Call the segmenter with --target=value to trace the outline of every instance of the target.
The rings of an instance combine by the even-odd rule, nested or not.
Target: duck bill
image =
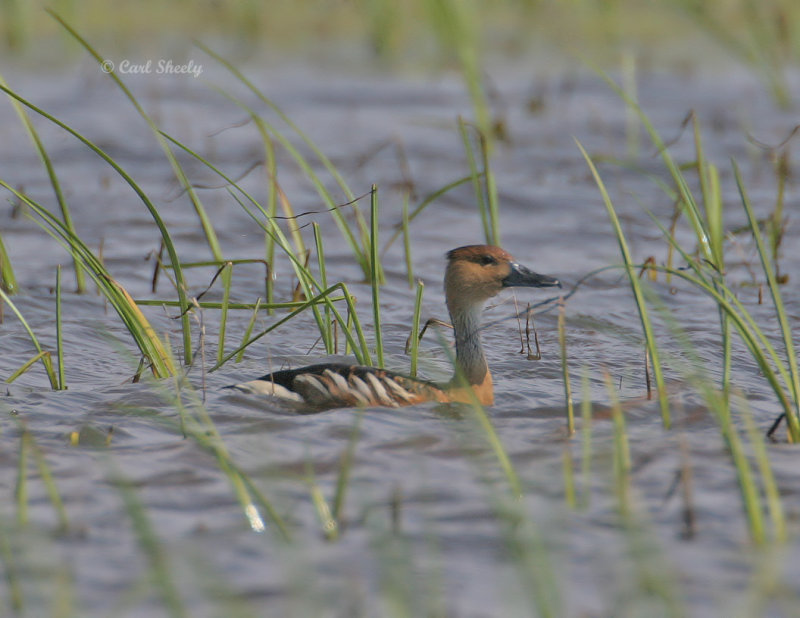
[[[523,266],[516,263],[510,263],[511,271],[506,278],[502,280],[503,287],[561,287],[559,280],[553,277],[536,273]]]

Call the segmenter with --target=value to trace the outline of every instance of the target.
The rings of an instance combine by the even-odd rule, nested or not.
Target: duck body
[[[480,341],[480,316],[486,301],[507,287],[561,287],[557,279],[535,273],[517,263],[510,254],[498,247],[487,245],[469,245],[448,251],[444,283],[447,306],[454,329],[456,350],[455,373],[450,382],[438,384],[382,369],[342,363],[328,363],[274,372],[252,381],[232,386],[240,390],[306,405],[316,410],[329,408],[359,406],[405,406],[427,401],[471,403],[476,400],[483,405],[493,404],[493,381]]]
[[[270,396],[307,405],[316,409],[363,406],[377,406],[398,407],[429,401],[450,401],[444,389],[435,383],[379,368],[343,363],[322,363],[295,369],[282,370],[268,374],[256,380],[236,385],[239,390]]]

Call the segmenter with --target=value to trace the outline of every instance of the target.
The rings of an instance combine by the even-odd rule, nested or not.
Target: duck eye
[[[495,258],[489,255],[484,255],[480,257],[480,263],[485,266],[488,265],[492,264],[496,264],[497,262]]]

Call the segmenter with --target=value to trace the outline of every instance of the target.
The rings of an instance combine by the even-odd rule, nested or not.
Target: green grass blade
[[[409,231],[408,193],[405,193],[403,199],[402,224],[402,229],[404,252],[409,289],[413,289],[414,285],[413,264],[411,250],[411,243]]]
[[[274,218],[277,214],[278,189],[277,162],[274,142],[267,131],[263,130],[263,125],[258,122],[259,130],[265,150],[265,167],[268,178],[267,209],[268,218]],[[270,271],[266,284],[266,293],[265,298],[268,305],[274,303],[274,278],[272,274],[272,269],[275,263],[275,253],[276,243],[271,234],[265,234],[265,255]]]
[[[349,309],[355,310],[346,287],[343,283],[337,283],[322,292],[308,301],[302,303],[293,311],[277,321],[261,332],[244,343],[237,349],[227,354],[222,360],[209,370],[211,372],[215,371],[234,356],[238,354],[245,348],[298,315],[313,305],[323,303],[335,290],[342,290]],[[350,330],[346,328],[347,324],[332,304],[330,306],[335,318],[342,327],[349,344],[353,349],[358,359],[360,364],[371,364],[369,357],[361,356],[367,349],[367,345],[360,327],[355,329],[359,339],[358,345]]]
[[[771,262],[768,250],[763,240],[758,223],[753,211],[737,165],[733,161],[733,169],[740,195],[757,248],[772,299],[783,340],[790,376],[789,386],[790,386],[795,410],[793,415],[787,414],[787,419],[794,442],[800,441],[800,377],[795,349],[790,325],[780,292],[774,268]]]
[[[28,453],[30,449],[32,440],[30,434],[27,430],[23,430],[20,437],[18,454],[17,469],[17,478],[14,491],[17,513],[16,521],[19,526],[24,528],[28,523],[28,459]]]
[[[202,157],[170,136],[165,136],[217,174],[230,185],[229,193],[258,225],[274,238],[277,246],[283,251],[290,260],[307,297],[313,299],[302,305],[302,308],[312,308],[323,338],[329,333],[318,310],[316,299],[322,299],[325,306],[329,308],[348,339],[348,344],[361,364],[372,365],[371,357],[351,296],[344,285],[330,287],[315,297],[312,288],[319,289],[319,285],[305,266],[291,250],[284,234],[258,202],[238,185],[234,180]],[[329,297],[331,290],[341,289],[345,296],[345,300],[348,305],[349,314],[355,322],[354,328],[342,319]],[[244,202],[231,190],[236,190],[266,217],[267,223],[262,222]],[[359,339],[359,345],[356,345],[351,333],[354,329]],[[264,335],[265,332],[248,342],[245,346]],[[229,354],[224,362],[231,358]],[[278,323],[285,323],[285,318]],[[217,365],[212,370],[216,369],[221,365]],[[238,348],[233,354],[238,353]]]
[[[742,502],[750,534],[754,542],[760,544],[765,541],[765,530],[763,510],[760,493],[751,466],[749,456],[745,449],[730,410],[730,398],[723,392],[716,391],[706,373],[703,363],[694,349],[690,338],[663,304],[653,297],[652,301],[660,311],[662,316],[680,343],[689,362],[677,365],[682,368],[685,380],[694,386],[701,393],[707,408],[718,422],[721,433],[736,471]]]
[[[500,246],[499,225],[499,199],[495,180],[490,165],[490,148],[485,134],[478,128],[474,127],[478,139],[480,159],[483,170],[479,173],[473,146],[469,134],[469,125],[459,116],[459,130],[467,157],[471,178],[486,241],[488,244]]]
[[[270,99],[263,94],[245,75],[226,59],[201,43],[197,43],[199,48],[218,62],[243,84],[258,98],[278,115],[284,123],[292,129],[315,155],[338,184],[348,200],[354,199],[354,195],[350,190],[343,178],[333,164],[307,135]],[[365,223],[363,227],[366,233]]]
[[[70,528],[65,507],[59,493],[51,470],[41,449],[33,438],[24,421],[20,418],[15,418],[16,423],[20,430],[20,452],[18,464],[17,496],[18,508],[18,523],[25,526],[27,522],[27,473],[29,454],[32,454],[49,499],[55,511],[59,521],[59,532],[65,532]]]
[[[417,376],[420,335],[420,327],[422,300],[425,285],[422,280],[418,280],[414,308],[414,312],[412,322],[412,328],[410,338],[409,355],[410,353],[410,376]]]
[[[229,188],[229,193],[237,202],[262,228],[268,234],[272,235],[278,246],[290,260],[305,298],[309,298],[313,296],[316,290],[320,290],[320,286],[307,266],[307,260],[293,253],[286,238],[274,220],[268,218],[266,223],[260,221],[241,199]],[[320,312],[317,304],[313,303],[308,306],[311,310],[318,327],[320,336],[327,352],[331,353],[333,347],[331,334],[329,326]],[[329,297],[324,297],[323,303],[327,308],[330,304]],[[256,203],[257,207],[263,212],[260,205]]]
[[[756,425],[750,410],[744,397],[738,397],[743,407],[743,416],[748,437],[755,461],[760,473],[764,495],[771,520],[774,540],[779,543],[785,543],[788,539],[788,534],[786,526],[786,519],[779,490],[773,473],[763,435]]]
[[[41,478],[46,490],[49,499],[56,513],[59,523],[59,529],[62,533],[69,529],[69,521],[64,504],[57,487],[51,468],[47,462],[40,447],[32,439],[31,444],[31,449]]]
[[[490,149],[487,136],[482,131],[479,135],[479,141],[481,148],[482,163],[483,167],[486,188],[490,235],[487,239],[487,243],[497,246],[501,246],[499,222],[499,198],[495,178],[490,165]]]
[[[10,377],[6,381],[12,381],[22,373],[37,360],[42,360],[42,363],[46,370],[52,390],[58,390],[58,381],[53,369],[49,352],[44,351],[39,343],[38,339],[20,311],[4,291],[0,288],[0,299],[6,303],[17,317],[28,335],[38,354]]]
[[[473,180],[473,175],[468,175],[451,182],[424,198],[407,217],[406,227],[429,206],[444,194],[457,187],[467,183]],[[390,238],[384,246],[381,254],[385,254],[388,249],[397,239],[403,232],[402,224]]]
[[[297,255],[304,255],[306,250],[302,235],[291,203],[279,185],[277,179],[277,165],[275,161],[274,142],[267,125],[251,108],[240,105],[249,113],[258,130],[267,151],[268,162],[270,173],[267,211],[274,217],[277,215],[277,206],[280,202],[289,229],[289,233],[295,245],[295,251]],[[274,259],[274,240],[272,246],[272,259]]]
[[[118,86],[150,128],[163,150],[180,184],[187,193],[199,219],[210,249],[215,259],[223,260],[222,253],[216,233],[204,208],[180,164],[161,134],[157,126],[114,70],[109,71],[102,71]],[[54,11],[50,9],[45,9],[95,60],[101,67],[106,60],[69,24]]]
[[[477,425],[481,430],[486,441],[493,453],[508,483],[512,496],[520,499],[523,495],[523,490],[521,482],[508,454],[485,408],[478,400],[473,389],[469,385],[460,367],[456,362],[454,353],[440,333],[438,333],[439,342],[455,370],[455,375],[454,379],[458,387],[463,389],[469,399],[468,405],[473,412]]]
[[[62,309],[61,269],[58,264],[56,274],[56,285],[55,289],[56,305],[56,349],[57,357],[58,387],[60,391],[66,388],[64,359],[63,348]],[[79,262],[76,262],[76,269],[80,266]]]
[[[222,178],[229,186],[227,188],[230,195],[265,232],[285,254],[289,258],[306,298],[313,297],[315,289],[322,289],[300,257],[293,252],[286,237],[275,220],[264,208],[261,204],[245,191],[232,179],[213,164],[173,137],[161,132],[166,138],[190,155],[202,163]],[[332,350],[329,329],[316,306],[312,304],[311,308],[318,326],[326,350]],[[233,188],[239,193],[262,214],[266,221],[262,221],[234,192]]]
[[[724,239],[723,210],[721,196],[719,192],[719,179],[716,167],[707,163],[702,144],[699,123],[696,115],[692,113],[693,128],[696,156],[696,164],[705,211],[705,220],[711,254],[714,258],[713,262],[720,271],[724,270],[723,259],[723,245]]]
[[[157,377],[165,377],[176,372],[170,356],[147,319],[124,288],[110,276],[101,262],[84,243],[67,229],[62,222],[37,203],[0,180],[0,185],[11,192],[37,214],[44,229],[65,246],[72,255],[79,257],[87,272],[120,316],[143,355],[149,359],[154,373]],[[52,381],[57,384],[54,374]]]
[[[788,382],[788,376],[774,348],[769,342],[761,329],[755,324],[751,315],[742,309],[739,301],[732,296],[730,291],[724,296],[710,284],[690,276],[683,271],[674,269],[669,271],[672,275],[690,282],[702,289],[722,308],[733,323],[757,364],[759,369],[775,392],[786,414],[792,414],[792,406],[784,389],[781,385],[778,376]],[[662,270],[667,273],[667,268]]]
[[[384,368],[384,356],[380,302],[380,273],[379,260],[378,191],[377,186],[373,184],[371,192],[370,223],[370,266],[372,301],[377,361],[379,368]]]
[[[255,303],[239,303],[229,302],[227,307],[231,310],[255,310],[257,307],[269,311],[292,309],[305,305],[306,301],[289,301],[281,303],[274,303],[268,307],[259,297]],[[136,304],[140,306],[179,307],[179,301],[156,299],[136,299]],[[198,301],[197,306],[203,309],[211,309],[220,310],[223,306],[223,302],[213,301]],[[343,296],[330,296],[331,302],[339,302],[345,300]]]
[[[144,506],[136,495],[133,483],[122,477],[119,472],[114,471],[114,483],[122,499],[127,514],[132,524],[141,550],[147,561],[152,584],[160,596],[168,615],[177,618],[181,618],[188,615],[174,577],[175,571],[171,568],[169,559],[162,542],[158,537]]]
[[[564,482],[564,490],[566,506],[571,509],[575,509],[577,504],[576,493],[574,466],[571,450],[571,443],[569,437],[565,438],[562,453],[562,462]]]
[[[11,262],[2,240],[2,234],[0,234],[0,289],[10,294],[16,293],[18,287]]]
[[[496,244],[491,242],[491,229],[485,192],[481,184],[481,176],[486,179],[485,168],[483,174],[479,174],[475,154],[470,137],[468,124],[459,116],[458,123],[459,132],[461,136],[467,158],[468,166],[470,170],[470,175],[486,242],[490,244]]]
[[[616,236],[623,259],[628,277],[638,310],[648,352],[649,352],[660,405],[663,425],[667,428],[671,425],[669,403],[657,346],[651,322],[649,318],[641,284],[637,276],[632,258],[623,231],[612,202],[597,169],[592,160],[580,142],[576,140],[579,149],[584,157],[599,188]]]
[[[4,576],[7,588],[6,595],[8,598],[8,605],[11,611],[16,615],[22,615],[25,607],[25,599],[22,587],[23,576],[15,560],[15,556],[9,538],[9,533],[6,532],[6,526],[4,521],[0,520],[0,559],[2,559]]]
[[[222,65],[265,104],[271,108],[301,139],[314,154],[337,183],[345,195],[347,203],[352,203],[363,246],[359,246],[347,222],[337,206],[337,202],[319,178],[310,164],[288,140],[276,129],[261,119],[271,130],[272,134],[291,155],[314,185],[318,192],[329,208],[337,225],[350,245],[352,251],[367,278],[369,277],[369,265],[366,249],[368,245],[368,229],[365,221],[359,210],[353,194],[336,168],[307,135],[299,129],[277,105],[267,97],[240,71],[227,60],[207,47],[198,43],[198,47]],[[223,93],[232,101],[250,113],[252,117],[259,117],[240,101]]]
[[[39,135],[24,108],[17,99],[11,98],[11,102],[34,145],[47,173],[61,212],[64,224],[71,232],[76,233],[72,220],[69,207],[64,196],[61,186],[51,160]],[[83,293],[86,289],[85,276],[76,260],[75,265],[76,289],[78,293]],[[7,86],[7,84],[0,75],[0,85]],[[0,245],[0,267],[1,267],[3,249]]]
[[[786,385],[790,379],[788,373],[774,348],[762,330],[758,326],[751,315],[732,291],[726,288],[724,293],[720,291],[721,285],[704,277],[701,269],[666,230],[654,219],[661,229],[667,239],[680,253],[690,266],[697,276],[691,275],[684,270],[657,266],[653,266],[654,269],[674,277],[680,278],[696,286],[710,296],[735,326],[738,332],[757,364],[759,369],[767,380],[777,397],[784,411],[788,414],[793,414],[793,407],[778,377],[782,378]]]
[[[223,294],[220,320],[218,344],[217,351],[217,362],[220,362],[224,355],[225,337],[230,296],[232,272],[233,265],[229,261],[223,268],[221,275],[223,290]]]
[[[360,426],[363,416],[363,410],[360,409],[355,411],[355,421],[347,445],[340,458],[340,466],[333,503],[332,512],[333,518],[337,521],[341,520],[347,490],[349,486],[349,482],[355,455],[355,450],[360,434]]]
[[[719,183],[719,177],[716,167],[706,161],[700,131],[699,124],[696,114],[692,113],[693,128],[696,156],[696,165],[702,194],[705,213],[705,224],[710,252],[716,272],[712,277],[719,290],[724,288],[724,274],[725,270],[724,255],[724,237],[723,206]],[[722,394],[727,403],[730,392],[730,384],[732,367],[730,329],[727,317],[724,311],[719,310],[722,345]],[[726,402],[722,409],[729,410],[729,406]]]
[[[582,438],[581,471],[582,481],[581,504],[582,508],[586,509],[590,506],[591,496],[591,475],[592,453],[592,404],[588,376],[585,369],[582,374],[581,383],[582,398],[581,407],[582,424],[581,428]]]
[[[658,150],[677,188],[681,203],[684,207],[690,222],[697,238],[699,247],[704,258],[713,262],[713,255],[709,238],[709,233],[699,208],[686,180],[679,167],[671,156],[666,146],[650,120],[639,105],[604,72],[598,70],[599,74],[627,105],[634,109],[643,125],[646,129],[653,143]]]
[[[631,466],[630,453],[625,420],[616,389],[608,372],[604,370],[604,379],[609,397],[614,431],[613,465],[615,482],[615,489],[618,500],[618,508],[623,519],[627,519],[631,512],[630,497],[630,474]]]
[[[665,229],[655,217],[650,215],[672,247],[677,250],[695,273],[696,277],[689,276],[685,273],[672,269],[663,269],[671,275],[682,278],[701,288],[713,298],[724,315],[733,322],[756,362],[778,398],[788,419],[790,439],[796,440],[793,425],[797,407],[797,399],[792,397],[792,402],[778,379],[779,375],[790,389],[794,379],[786,368],[769,340],[733,291],[727,289],[714,269],[711,276],[707,276],[699,263],[691,258],[675,239],[673,234]],[[758,235],[758,224],[744,195],[744,206],[749,212],[749,222]],[[763,241],[760,254],[767,258],[766,267],[769,270],[769,257],[763,250]],[[723,341],[725,349],[729,350],[729,342]],[[776,285],[775,291],[780,295]]]
[[[181,321],[185,362],[190,362],[192,357],[191,350],[191,333],[188,312],[184,311],[189,307],[183,275],[179,266],[180,262],[169,232],[158,211],[149,198],[129,174],[101,149],[85,137],[67,125],[23,98],[19,95],[0,84],[1,90],[27,107],[69,133],[83,143],[110,165],[126,182],[130,186],[145,205],[159,230],[173,267],[176,281],[176,288],[182,309]],[[0,179],[0,184],[22,199],[21,194]],[[72,238],[78,238],[67,230],[65,237]],[[51,226],[55,226],[51,215],[49,222]],[[29,199],[25,198],[26,203],[30,203]]]
[[[250,319],[244,333],[242,340],[243,344],[249,340],[255,324],[261,304],[261,298],[257,299],[257,300]],[[239,353],[236,357],[236,362],[238,363],[242,361],[245,347],[240,347]]]
[[[567,432],[570,437],[575,433],[574,412],[574,408],[567,357],[565,315],[565,306],[562,301],[559,306],[558,321],[558,333],[562,370],[562,376],[564,384],[567,419]]]
[[[723,427],[723,434],[725,438],[737,471],[737,476],[748,522],[749,529],[752,540],[758,544],[763,544],[766,539],[763,511],[759,491],[740,437],[738,432],[733,424],[729,423],[727,427]]]
[[[252,483],[249,478],[233,461],[216,426],[208,413],[202,398],[189,384],[185,384],[181,376],[173,376],[174,391],[165,394],[165,398],[178,409],[180,416],[180,428],[184,436],[191,437],[204,449],[214,455],[218,466],[227,479],[250,527],[255,532],[264,532],[267,526],[258,507],[260,506],[270,519],[281,540],[289,540],[289,531],[282,519],[271,504]],[[188,399],[190,406],[183,402]]]
[[[331,508],[315,478],[313,466],[309,458],[306,462],[306,481],[309,487],[309,491],[312,503],[314,506],[325,538],[329,541],[334,541],[338,538],[339,532],[339,526],[338,522],[334,516]]]
[[[491,136],[493,130],[489,105],[482,81],[482,71],[480,57],[479,18],[475,3],[456,0],[432,0],[425,3],[432,24],[442,46],[457,57],[460,67],[472,104],[477,125],[485,135]]]
[[[312,227],[314,237],[317,256],[317,261],[319,273],[319,277],[322,288],[328,287],[324,248],[320,228],[317,222],[313,222]],[[333,344],[327,353],[334,354],[338,352],[336,344],[332,335],[328,332],[327,341]],[[331,316],[330,309],[325,305],[324,323],[327,330],[331,323]]]
[[[651,267],[672,277],[678,277],[696,286],[713,298],[715,302],[734,323],[740,335],[758,363],[760,369],[778,394],[785,411],[790,412],[791,408],[783,389],[777,381],[778,374],[788,386],[790,380],[789,373],[769,340],[734,292],[720,281],[708,276],[702,265],[692,258],[680,245],[672,234],[651,214],[651,218],[660,229],[671,246],[677,251],[695,274],[694,276],[688,274],[685,270],[655,266]]]
[[[16,379],[30,369],[36,362],[41,360],[45,366],[46,371],[50,371],[46,360],[50,358],[50,353],[46,351],[43,351],[38,353],[28,360],[6,379],[5,382],[9,384],[13,383]]]

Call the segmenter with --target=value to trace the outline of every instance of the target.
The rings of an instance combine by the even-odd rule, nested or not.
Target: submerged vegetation
[[[352,355],[360,364],[386,365],[381,308],[385,250],[402,236],[409,287],[417,289],[409,340],[410,373],[415,375],[420,360],[421,314],[424,285],[412,275],[409,226],[450,190],[471,186],[486,243],[499,244],[501,213],[492,163],[494,141],[504,137],[484,90],[478,25],[485,17],[480,4],[441,0],[413,2],[400,13],[393,3],[378,1],[358,3],[357,20],[368,20],[377,52],[385,54],[399,44],[413,12],[426,13],[437,42],[449,49],[462,72],[474,109],[474,119],[454,118],[453,127],[464,147],[465,172],[424,197],[406,196],[401,224],[392,237],[381,238],[381,189],[374,185],[362,195],[352,189],[323,149],[232,62],[206,46],[199,48],[249,93],[247,98],[223,90],[221,94],[246,114],[263,147],[267,189],[263,199],[207,155],[165,130],[128,89],[121,74],[107,74],[149,127],[191,208],[210,255],[207,261],[183,260],[163,214],[137,178],[93,139],[46,111],[1,80],[0,87],[14,106],[50,181],[58,211],[27,193],[15,178],[0,177],[0,185],[72,259],[73,269],[54,272],[56,346],[48,350],[14,299],[26,282],[14,279],[14,258],[0,241],[0,319],[18,320],[36,352],[4,379],[9,384],[41,364],[52,390],[67,389],[61,335],[64,278],[74,277],[76,293],[88,293],[86,278],[115,312],[137,349],[138,368],[133,372],[175,414],[170,417],[136,409],[124,413],[164,427],[211,456],[251,532],[264,532],[275,550],[302,562],[307,518],[293,516],[293,509],[313,511],[318,527],[311,531],[329,543],[339,542],[356,523],[347,515],[365,412],[356,410],[330,484],[321,481],[312,462],[289,477],[295,494],[282,502],[274,488],[230,451],[205,399],[205,375],[241,361],[247,348],[271,332],[310,316],[321,352]],[[692,387],[713,420],[739,491],[739,522],[766,562],[790,539],[789,524],[763,432],[758,430],[746,397],[732,382],[733,346],[743,344],[781,409],[788,443],[800,442],[800,377],[778,261],[784,228],[782,192],[790,169],[787,161],[776,167],[780,196],[770,217],[757,219],[736,161],[730,163],[730,175],[747,225],[736,230],[728,220],[720,169],[707,158],[700,123],[693,117],[694,160],[678,162],[629,91],[608,80],[661,156],[664,174],[653,179],[676,208],[668,224],[652,214],[653,228],[661,234],[667,261],[636,262],[616,206],[603,179],[613,166],[578,142],[575,156],[583,155],[608,212],[623,264],[604,266],[626,276],[641,325],[644,371],[652,382],[666,441],[682,432],[679,400],[670,396],[669,377],[678,376]],[[583,370],[582,389],[574,389],[569,364],[569,297],[582,291],[577,284],[558,305],[559,352],[564,390],[563,500],[571,517],[587,511],[599,482],[613,505],[614,517],[635,572],[632,608],[640,597],[666,615],[685,615],[682,584],[663,564],[668,560],[638,499],[626,405],[612,376],[602,366]],[[158,230],[161,246],[156,261],[152,299],[134,299],[101,256],[79,235],[39,128],[44,121],[86,146],[136,194]],[[547,538],[547,524],[528,503],[530,483],[495,426],[499,421],[477,403],[450,412],[461,421],[453,431],[485,491],[488,507],[527,598],[518,602],[544,616],[564,616],[569,594]],[[195,565],[191,555],[172,556],[137,487],[117,465],[112,433],[93,438],[76,430],[68,435],[71,448],[89,443],[106,453],[107,478],[118,493],[149,576],[126,591],[120,606],[151,596],[167,616],[190,615],[179,566],[195,574],[205,595],[236,616],[254,613],[237,587]],[[3,428],[17,440],[14,522],[0,512],[0,559],[5,575],[5,608],[23,615],[38,594],[25,579],[31,482],[40,483],[61,535],[75,534],[72,514],[38,437],[16,410]],[[800,55],[790,35],[800,21],[794,2],[732,3],[740,8],[724,17],[705,5],[675,0],[668,11],[694,20],[763,73],[778,103],[787,103],[781,66]],[[441,589],[419,595],[406,581],[420,578],[410,543],[402,536],[403,496],[392,489],[390,528],[373,531],[383,580],[379,586],[384,609],[393,615],[449,615]],[[186,161],[215,176],[231,203],[263,233],[265,254],[242,261],[226,255]],[[712,299],[718,325],[719,367],[700,359],[660,283],[686,285]],[[753,276],[766,290],[778,328],[765,327],[761,313],[739,298],[740,280],[729,276],[734,240],[751,243],[760,264]],[[324,217],[332,220],[371,294],[359,304],[350,284],[334,278],[319,228]],[[297,212],[280,182],[279,153],[288,156],[315,190],[321,206],[317,212]],[[247,262],[265,267],[264,287],[248,302],[232,301],[233,275]],[[58,616],[81,613],[69,571],[51,576],[55,583],[48,604]],[[8,2],[7,44],[20,47],[39,23],[26,17],[27,3]],[[590,17],[624,21],[627,2],[606,3],[576,2],[575,29]],[[252,36],[277,26],[257,18],[253,2],[239,2],[224,15],[234,28],[245,24]],[[682,489],[687,536],[693,534],[691,473],[680,438],[672,442],[683,462],[676,482]],[[605,389],[611,439],[598,442],[589,381]],[[757,569],[750,598],[753,608],[765,605],[772,589],[767,564]],[[99,63],[104,61],[98,49],[71,26],[67,13],[52,14],[66,33]],[[174,308],[176,340],[152,326],[151,306]],[[228,321],[236,311],[251,317],[240,344],[230,345]],[[564,10],[556,3],[530,2],[519,10],[538,18]],[[189,269],[206,269],[209,278],[205,292],[192,291],[184,276]],[[217,321],[216,355],[207,367],[205,354],[207,320]],[[275,288],[276,265],[288,266],[296,282],[289,293]],[[770,38],[771,27],[781,35],[761,54],[751,49]],[[169,291],[156,291],[155,280],[160,272],[169,279]],[[665,347],[665,337],[677,343],[679,360]],[[580,391],[580,418],[574,417],[573,394]],[[247,102],[256,99],[269,111],[260,113]],[[751,27],[740,34],[739,20],[748,17]],[[265,314],[270,324],[259,331],[256,324]],[[203,299],[211,288],[221,300]],[[496,18],[501,25],[508,6]]]

